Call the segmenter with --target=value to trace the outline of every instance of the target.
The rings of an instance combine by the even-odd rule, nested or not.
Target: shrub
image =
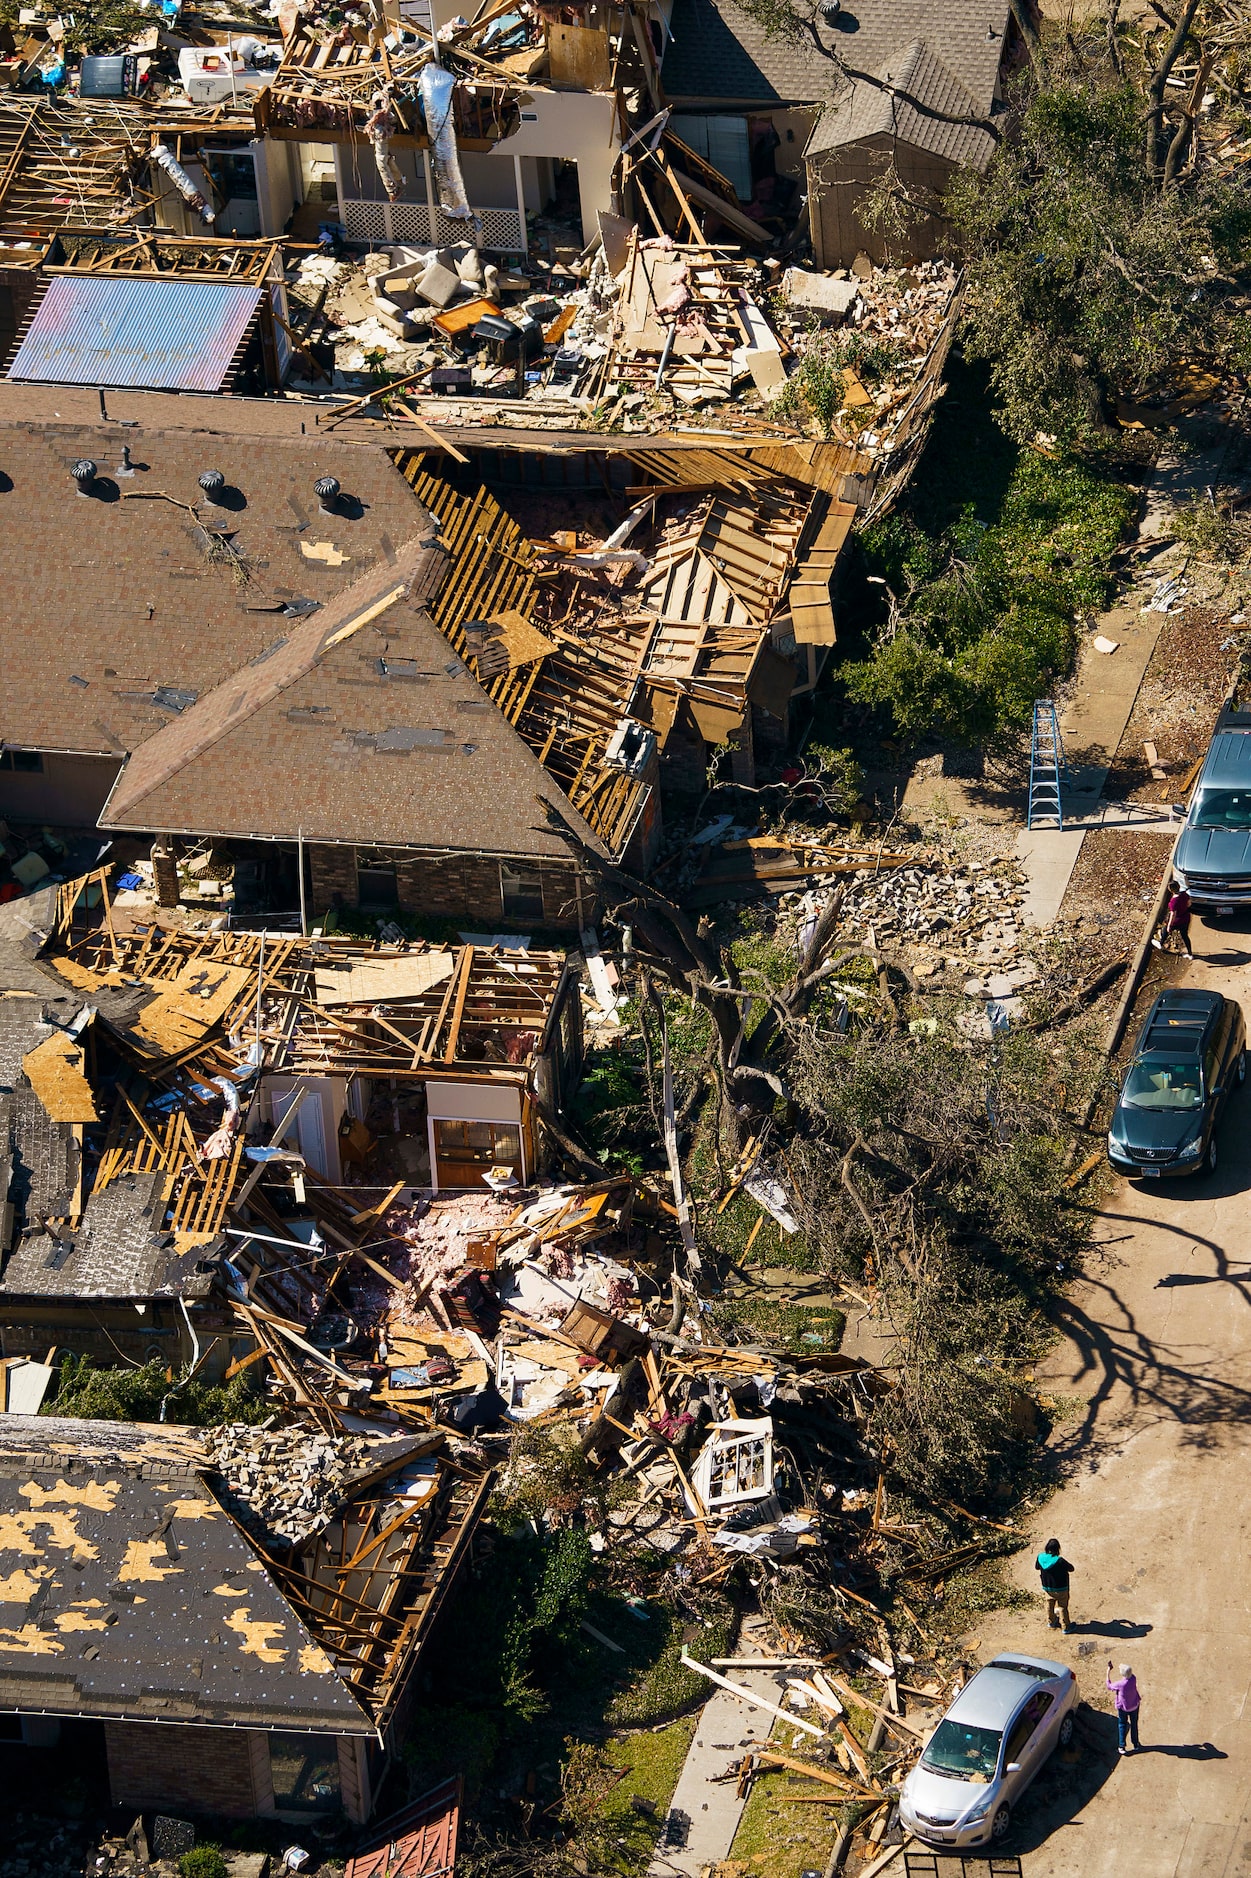
[[[167,1375],[167,1367],[158,1359],[137,1367],[98,1368],[89,1356],[76,1357],[71,1352],[61,1359],[55,1395],[45,1403],[41,1413],[69,1418],[145,1422],[161,1420],[161,1404],[166,1403],[166,1419],[171,1423],[207,1427],[226,1422],[258,1423],[270,1412],[267,1402],[255,1392],[250,1377],[246,1374],[223,1386],[193,1380],[181,1386]]]
[[[181,1855],[179,1862],[180,1878],[229,1878],[228,1866],[220,1850],[214,1845],[198,1845]]]

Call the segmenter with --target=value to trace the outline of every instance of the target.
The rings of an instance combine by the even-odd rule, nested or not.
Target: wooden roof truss
[[[524,1080],[543,1046],[569,974],[562,954],[533,951],[524,954],[468,945],[452,948],[452,974],[416,996],[322,1007],[316,1000],[314,973],[330,965],[401,958],[431,950],[422,941],[396,947],[332,936],[311,940],[292,935],[167,929],[154,922],[145,933],[119,935],[101,925],[77,939],[65,928],[63,953],[53,961],[74,986],[83,991],[144,984],[158,991],[198,962],[244,967],[249,978],[201,1039],[177,1055],[155,1060],[134,1046],[121,1023],[108,1026],[115,1042],[149,1084],[175,1089],[193,1115],[198,1106],[216,1116],[220,1102],[206,1084],[216,1074],[237,1078],[240,1057],[259,1040],[263,1072],[400,1075],[424,1079],[438,1074]]]
[[[473,1473],[441,1454],[435,1457],[435,1489],[417,1501],[381,1488],[348,1504],[317,1536],[304,1544],[291,1565],[270,1561],[285,1594],[381,1730],[385,1726],[412,1665],[451,1586],[491,1490],[492,1475]]]
[[[573,632],[562,621],[543,617],[563,576],[544,565],[537,549],[485,488],[464,497],[423,467],[421,454],[403,457],[399,465],[421,503],[436,517],[454,568],[429,612],[454,651],[479,670],[465,625],[514,612],[538,626],[555,651],[491,676],[490,669],[478,671],[482,687],[605,845],[616,854],[627,840],[647,788],[645,781],[604,763],[606,747],[631,706],[646,647],[646,635],[632,634],[617,620],[606,633]]]
[[[262,133],[282,138],[317,136],[338,142],[368,143],[364,127],[373,109],[372,99],[381,86],[388,85],[397,130],[392,143],[409,149],[430,147],[417,92],[418,73],[431,57],[428,41],[388,51],[371,30],[344,28],[327,39],[302,19],[289,40],[272,83],[259,94],[255,107],[257,126]],[[470,70],[460,77],[452,97],[458,146],[485,152],[515,129],[519,120],[518,89],[514,82]],[[456,49],[444,47],[442,55],[455,69]]]
[[[72,107],[14,97],[0,105],[0,225],[13,230],[55,228],[67,224],[113,226],[134,221],[148,199],[130,186],[146,143],[146,125],[141,108],[127,101],[109,100]]]
[[[271,241],[255,242],[189,238],[132,229],[121,232],[67,228],[59,231],[45,273],[212,278],[258,284],[273,276],[278,244]]]

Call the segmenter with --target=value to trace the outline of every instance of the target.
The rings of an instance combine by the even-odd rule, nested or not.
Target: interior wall
[[[265,1112],[270,1121],[279,1120],[289,1107],[288,1099],[300,1086],[308,1089],[291,1130],[280,1145],[296,1149],[323,1178],[336,1185],[341,1177],[338,1137],[339,1124],[346,1110],[346,1077],[297,1078],[272,1077],[266,1079],[263,1091]]]
[[[0,771],[0,817],[10,822],[48,824],[58,827],[94,827],[121,769],[118,757],[70,756],[44,753],[42,771],[34,774]]]
[[[256,158],[257,184],[262,236],[277,237],[283,234],[301,196],[299,145],[281,139],[259,139],[249,145]]]
[[[585,239],[589,240],[597,228],[596,212],[612,210],[612,174],[620,141],[616,93],[554,91],[537,87],[529,89],[522,107],[519,129],[495,147],[495,158],[517,155],[569,160],[577,163],[581,214]]]

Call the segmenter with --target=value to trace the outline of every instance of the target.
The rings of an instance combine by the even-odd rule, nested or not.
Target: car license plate
[[[1232,916],[1235,910],[1234,905],[1219,905],[1217,909],[1218,916],[1223,917]]]
[[[1162,1170],[1157,1167],[1144,1167],[1141,1171],[1145,1177],[1154,1178],[1159,1178]]]

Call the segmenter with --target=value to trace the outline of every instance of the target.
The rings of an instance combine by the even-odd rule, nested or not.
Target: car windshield
[[[1192,827],[1202,830],[1232,829],[1239,830],[1251,830],[1251,790],[1205,790],[1196,807]]]
[[[1177,1061],[1156,1055],[1136,1057],[1127,1073],[1122,1094],[1123,1101],[1134,1108],[1173,1111],[1197,1110],[1202,1104],[1201,1068],[1198,1059]]]
[[[995,1776],[1002,1739],[1001,1731],[966,1724],[947,1718],[940,1723],[922,1755],[922,1765],[934,1772],[976,1784],[986,1784]]]

